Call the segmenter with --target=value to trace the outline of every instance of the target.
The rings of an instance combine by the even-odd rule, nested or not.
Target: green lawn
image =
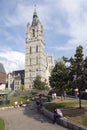
[[[80,110],[79,105],[79,104],[78,100],[67,100],[59,101],[61,100],[57,100],[55,101],[50,102],[52,103],[47,103],[45,106],[45,108],[52,112],[53,112],[55,108],[60,108],[62,111],[65,117],[67,117],[67,119],[71,120],[71,121],[84,126],[87,126],[87,101],[86,100],[82,101],[82,107]]]
[[[5,130],[5,125],[4,120],[0,118],[0,130]]]
[[[14,102],[17,101],[20,103],[22,100],[22,102],[27,104],[31,102],[30,97],[31,96],[28,95],[24,96],[16,96],[10,99],[10,105],[14,105]],[[29,101],[26,100],[29,99]]]
[[[22,100],[22,102],[28,104],[32,102],[31,97],[32,99],[32,95],[28,95],[20,96],[22,95],[18,96],[15,96],[10,99],[10,103],[11,104],[7,105],[6,104],[0,105],[0,107],[5,107],[14,105],[14,102],[17,101],[18,101],[19,104]],[[29,100],[30,101],[27,100],[28,98]]]

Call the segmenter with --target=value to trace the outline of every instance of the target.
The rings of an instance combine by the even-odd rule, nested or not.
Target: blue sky
[[[32,19],[34,8],[35,3],[36,5],[37,13],[40,20],[44,28],[44,32],[45,46],[47,55],[53,55],[55,60],[56,59],[60,58],[63,56],[69,57],[74,56],[76,48],[78,45],[82,45],[83,47],[85,57],[87,54],[87,0],[42,0],[44,1],[38,0],[0,0],[0,62],[3,63],[7,73],[13,71],[13,70],[24,69],[25,63],[25,59],[26,31],[26,27],[28,22],[32,23]]]

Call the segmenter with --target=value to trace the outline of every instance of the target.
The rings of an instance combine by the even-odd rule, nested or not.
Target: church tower
[[[31,24],[31,26],[29,22],[27,25],[26,41],[25,57],[25,87],[26,89],[30,89],[32,88],[33,82],[37,75],[41,76],[42,81],[44,81],[46,78],[46,58],[45,49],[44,38],[43,27],[40,21],[39,20],[36,10],[36,7],[34,8],[33,19]]]

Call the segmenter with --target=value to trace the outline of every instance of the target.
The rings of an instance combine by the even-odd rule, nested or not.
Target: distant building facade
[[[46,79],[48,83],[49,86],[49,78],[51,74],[51,72],[54,66],[54,60],[52,55],[48,55],[50,56],[47,56],[47,64],[46,75]]]
[[[0,63],[0,90],[5,90],[6,82],[6,73],[4,67],[2,63]]]
[[[48,81],[48,78],[52,69],[52,68],[54,65],[53,57],[52,56],[48,56],[48,58],[47,58],[45,50],[44,36],[43,27],[38,17],[36,10],[36,7],[34,10],[32,23],[31,26],[28,22],[27,26],[26,41],[25,58],[25,85],[26,89],[31,89],[33,85],[33,81],[34,81],[37,75],[41,76],[42,81]]]
[[[23,85],[24,85],[24,77],[25,73],[24,70],[19,70],[15,71],[11,72],[13,73],[8,73],[7,76],[7,88],[10,90],[20,90],[20,86]]]

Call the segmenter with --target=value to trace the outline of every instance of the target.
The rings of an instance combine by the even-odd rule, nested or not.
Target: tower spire
[[[37,16],[36,7],[36,3],[34,6],[34,10],[33,17]]]

